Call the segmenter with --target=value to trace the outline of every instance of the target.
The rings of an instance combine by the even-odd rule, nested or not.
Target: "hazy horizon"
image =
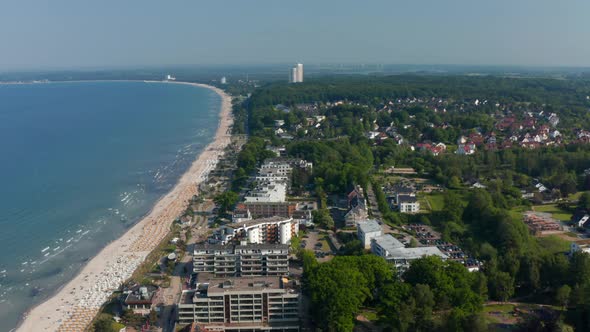
[[[506,0],[482,3],[465,0],[436,1],[426,0],[410,2],[377,0],[365,3],[348,0],[315,2],[308,0],[292,3],[263,0],[254,2],[228,1],[208,2],[182,1],[167,3],[153,0],[116,2],[111,0],[94,3],[82,3],[71,1],[0,3],[0,37],[3,41],[0,70],[30,70],[195,65],[253,65],[289,63],[380,64],[554,67],[590,67],[590,44],[585,43],[590,32],[585,15],[590,11],[590,2],[579,0],[558,3],[548,0],[523,0],[516,3]]]

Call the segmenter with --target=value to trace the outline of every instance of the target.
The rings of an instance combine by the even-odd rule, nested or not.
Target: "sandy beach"
[[[168,82],[168,84],[184,84],[208,88],[220,95],[222,100],[219,125],[213,140],[197,158],[171,191],[160,199],[148,214],[118,239],[110,243],[93,258],[87,264],[74,279],[70,281],[53,296],[28,312],[17,331],[83,331],[90,323],[102,305],[119,285],[129,278],[146,257],[166,236],[173,221],[186,209],[188,200],[197,194],[198,184],[205,180],[230,142],[230,128],[233,122],[231,104],[231,97],[218,88],[201,84],[181,82]]]

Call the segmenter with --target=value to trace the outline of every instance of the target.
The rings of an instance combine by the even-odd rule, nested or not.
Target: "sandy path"
[[[90,323],[102,305],[116,288],[124,281],[130,277],[134,271],[145,259],[149,252],[155,248],[166,235],[172,222],[186,209],[188,200],[197,194],[198,184],[205,180],[208,174],[215,166],[224,149],[230,142],[230,128],[233,122],[230,97],[221,90],[207,85],[181,82],[170,82],[170,84],[185,84],[208,88],[214,91],[222,97],[222,103],[219,126],[214,139],[198,157],[172,190],[158,201],[150,213],[118,239],[110,243],[92,259],[86,265],[79,274],[62,288],[53,296],[30,311],[16,331],[83,331]]]

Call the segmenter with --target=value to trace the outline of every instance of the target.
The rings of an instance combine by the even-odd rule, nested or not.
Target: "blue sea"
[[[0,85],[0,331],[8,331],[15,327],[25,311],[47,298],[74,276],[88,259],[95,255],[108,243],[121,235],[151,209],[155,202],[170,190],[196,157],[213,138],[218,122],[221,98],[209,89],[177,84],[134,82],[74,82],[16,85]]]

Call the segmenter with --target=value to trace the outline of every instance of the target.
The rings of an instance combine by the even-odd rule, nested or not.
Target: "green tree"
[[[555,299],[557,303],[563,307],[567,307],[570,297],[571,293],[571,289],[569,285],[564,285],[557,289],[555,296]]]
[[[588,191],[581,193],[580,197],[578,201],[578,208],[590,211],[590,192],[586,192]]]
[[[354,326],[354,317],[370,293],[367,282],[362,273],[351,267],[341,266],[337,268],[334,264],[324,264],[319,265],[308,279],[308,287],[311,292],[311,302],[314,309],[314,315],[316,320],[322,328],[328,331],[352,331]]]
[[[415,306],[416,323],[420,328],[418,329],[425,330],[429,330],[431,324],[432,316],[432,311],[435,304],[434,295],[431,290],[429,285],[417,284],[414,288],[414,297],[416,308]]]
[[[581,252],[577,252],[573,254],[570,260],[570,270],[569,272],[570,280],[569,284],[574,285],[582,285],[586,283],[590,274],[590,255]]]
[[[445,217],[448,221],[459,222],[461,221],[464,208],[462,201],[459,195],[453,191],[446,191],[444,198],[444,205],[443,212]]]
[[[226,191],[214,197],[214,201],[219,207],[219,214],[221,215],[225,214],[232,209],[234,205],[238,202],[239,198],[239,196],[236,192],[230,191]]]
[[[119,332],[117,331],[119,330],[114,327],[114,321],[112,316],[108,314],[103,313],[98,316],[98,317],[95,321],[93,326],[95,332]]]
[[[490,280],[490,288],[492,295],[492,297],[499,301],[506,302],[514,293],[514,281],[512,277],[508,273],[504,272],[497,272]]]
[[[458,176],[452,176],[449,180],[448,184],[447,184],[449,188],[454,189],[458,189],[462,187],[461,182]]]
[[[313,222],[319,226],[327,229],[331,229],[334,228],[334,221],[331,216],[328,210],[326,209],[320,209],[318,210],[314,210],[312,213],[313,218]]]

